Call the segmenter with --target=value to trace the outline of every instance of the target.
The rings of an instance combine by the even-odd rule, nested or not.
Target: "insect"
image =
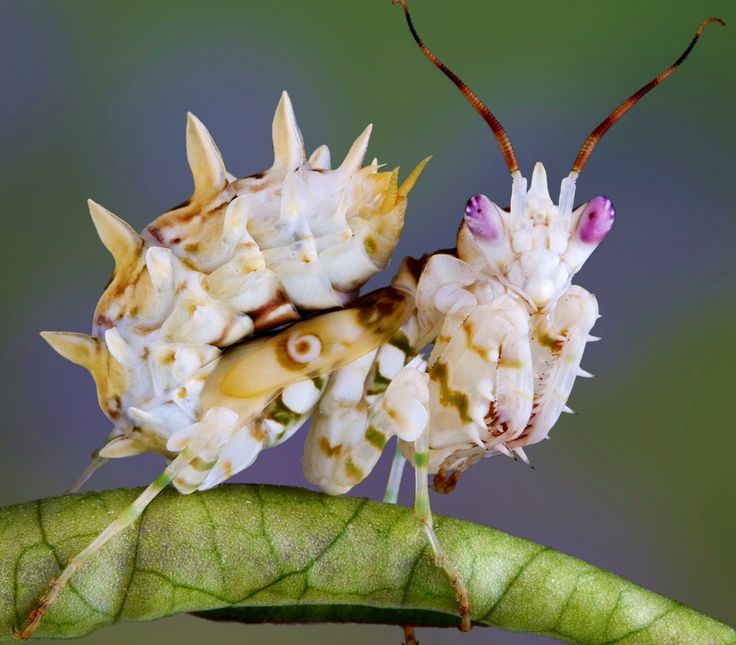
[[[433,472],[435,489],[449,493],[464,469],[496,453],[527,460],[524,448],[545,438],[564,410],[576,377],[585,375],[579,364],[598,312],[595,298],[570,280],[611,228],[614,214],[610,200],[599,196],[575,208],[575,182],[601,137],[634,103],[678,68],[712,19],[702,22],[692,42],[675,63],[625,101],[590,134],[562,185],[557,205],[550,198],[544,166],[536,164],[529,186],[520,171],[511,143],[499,122],[477,96],[424,45],[414,28],[406,0],[394,0],[403,6],[410,32],[425,55],[450,78],[492,128],[512,178],[511,206],[503,210],[481,194],[468,200],[455,249],[405,261],[390,286],[358,298],[355,290],[388,261],[403,223],[407,197],[427,159],[399,185],[398,172],[380,173],[377,162],[360,169],[368,135],[361,135],[339,168],[329,171],[328,152],[320,147],[307,161],[288,97],[283,96],[274,120],[275,163],[267,173],[238,180],[229,175],[205,128],[190,116],[186,145],[195,185],[193,199],[157,219],[140,237],[109,212],[92,203],[91,212],[102,240],[115,257],[116,271],[97,308],[93,335],[45,334],[54,349],[93,372],[101,406],[115,426],[100,459],[156,451],[171,462],[159,477],[61,572],[17,635],[28,639],[75,571],[110,538],[134,522],[157,493],[172,482],[183,494],[212,487],[251,464],[261,450],[284,442],[313,414],[304,452],[304,476],[330,494],[344,494],[369,474],[390,437],[400,440],[385,498],[394,502],[406,458],[415,466],[415,510],[437,559],[457,591],[462,629],[470,629],[470,607],[462,577],[444,552],[432,528],[427,476]]]

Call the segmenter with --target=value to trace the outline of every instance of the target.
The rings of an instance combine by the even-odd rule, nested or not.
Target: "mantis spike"
[[[92,371],[97,362],[97,356],[100,349],[100,340],[86,334],[71,332],[52,332],[44,331],[40,335],[55,351],[68,360],[88,370]]]
[[[381,214],[387,214],[395,207],[398,200],[399,192],[398,182],[399,172],[399,168],[398,166],[392,170],[389,179],[389,183],[385,194],[381,203],[380,210]]]
[[[149,247],[146,252],[145,257],[146,265],[153,284],[157,291],[162,292],[173,290],[174,280],[174,268],[171,251],[162,247]]]
[[[519,458],[522,462],[531,467],[532,467],[531,463],[523,448],[517,447],[512,450]]]
[[[508,457],[513,458],[513,456],[509,449],[502,443],[500,443],[494,446],[495,450]]]
[[[361,168],[364,157],[366,153],[372,130],[372,124],[369,124],[357,138],[352,145],[341,165],[337,170],[342,173],[349,175]]]
[[[564,407],[563,405],[562,411],[563,413],[572,414],[577,414],[573,409],[566,405]]]
[[[225,188],[228,182],[227,174],[221,154],[207,129],[198,118],[189,112],[187,116],[186,138],[187,158],[193,176],[194,190],[192,201],[199,202],[208,200]]]
[[[398,190],[399,197],[407,197],[410,192],[418,180],[427,165],[432,160],[432,155],[429,155],[422,160],[421,160],[413,170],[409,174],[402,183]]]
[[[295,170],[305,163],[305,153],[302,135],[298,127],[289,94],[283,91],[274,115],[272,126],[272,132],[274,155],[274,161],[272,169],[284,173]]]
[[[116,268],[121,267],[135,259],[143,245],[143,241],[130,225],[99,204],[89,198],[88,205],[90,214],[98,234],[103,244],[113,257]]]
[[[534,199],[543,202],[552,202],[549,194],[547,176],[546,171],[542,163],[537,162],[534,167],[531,182],[531,184],[527,193],[527,198]]]
[[[584,378],[595,378],[595,376],[589,372],[581,368],[578,368],[577,373],[576,371],[577,376]]]
[[[138,361],[139,357],[135,351],[124,339],[117,328],[113,327],[105,332],[105,344],[110,354],[122,365],[135,366]]]
[[[321,145],[311,154],[308,160],[309,166],[314,170],[330,170],[331,158],[329,148],[325,145]]]

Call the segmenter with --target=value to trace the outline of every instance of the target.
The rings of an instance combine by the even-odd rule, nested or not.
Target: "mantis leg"
[[[95,472],[109,461],[109,459],[100,455],[101,448],[97,448],[91,455],[91,461],[77,478],[69,489],[67,493],[77,493],[82,487]],[[105,445],[122,434],[116,427],[110,433],[106,440]]]
[[[22,630],[15,631],[15,635],[22,640],[27,640],[33,633],[43,618],[49,611],[75,572],[110,539],[135,522],[141,515],[150,502],[176,477],[178,473],[197,457],[196,451],[187,448],[173,460],[165,470],[126,508],[83,550],[70,561],[62,572],[53,580],[49,589],[42,597],[36,606],[29,614],[29,621]]]
[[[422,525],[433,552],[436,565],[444,571],[455,590],[457,600],[459,605],[461,620],[460,631],[470,631],[472,625],[468,592],[461,574],[446,553],[434,529],[429,497],[428,474],[429,452],[429,439],[428,432],[424,431],[414,442],[415,492],[415,500],[414,507],[415,513]]]
[[[179,443],[180,452],[160,475],[126,508],[84,549],[69,562],[66,567],[52,582],[48,591],[43,595],[29,615],[27,624],[20,630],[15,630],[15,635],[24,641],[31,637],[43,618],[49,611],[76,571],[106,543],[113,537],[135,522],[154,498],[182,473],[196,460],[212,461],[214,456],[228,440],[236,426],[237,414],[224,408],[212,408],[205,416],[203,420],[182,431],[180,435],[171,437]]]
[[[374,419],[374,424],[388,432],[396,433],[401,443],[412,445],[415,474],[415,497],[414,506],[415,514],[420,522],[427,537],[437,565],[444,571],[455,590],[460,610],[462,631],[470,631],[471,621],[468,593],[461,575],[448,556],[435,532],[430,508],[428,479],[429,453],[429,392],[428,377],[425,372],[426,362],[420,357],[416,357],[396,374],[386,392]],[[395,459],[392,475],[403,466],[402,461]]]
[[[398,496],[404,469],[406,463],[406,459],[401,452],[398,442],[397,443],[393,458],[389,477],[383,501],[387,503],[393,504],[397,503]]]
[[[91,476],[99,469],[106,464],[109,460],[99,455],[99,450],[95,450],[92,454],[90,463],[88,464],[69,489],[68,493],[74,493],[78,492]]]

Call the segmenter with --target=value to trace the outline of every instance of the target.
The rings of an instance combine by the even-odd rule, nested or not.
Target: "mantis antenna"
[[[711,17],[701,23],[689,45],[676,61],[657,76],[629,97],[612,112],[595,128],[584,142],[572,167],[571,172],[579,174],[585,166],[598,143],[603,136],[629,109],[654,88],[671,75],[690,54],[704,29],[708,24],[716,22],[725,27],[725,22],[719,18]]]
[[[518,163],[509,138],[500,122],[472,90],[451,70],[438,59],[421,40],[412,22],[407,0],[393,0],[393,4],[400,4],[404,10],[408,27],[414,39],[425,56],[453,82],[473,107],[477,111],[490,127],[502,152],[509,171],[512,175],[518,171]]]

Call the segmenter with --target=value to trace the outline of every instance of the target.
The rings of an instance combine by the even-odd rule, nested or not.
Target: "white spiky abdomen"
[[[387,263],[402,228],[407,197],[425,162],[398,185],[398,170],[382,173],[376,161],[362,168],[371,130],[370,126],[358,137],[340,166],[330,170],[329,151],[322,145],[307,159],[288,95],[282,94],[273,122],[274,163],[267,171],[238,180],[227,172],[221,156],[205,127],[190,114],[187,125],[187,155],[194,182],[194,193],[188,201],[155,219],[139,236],[128,224],[92,201],[89,210],[101,239],[114,257],[116,271],[96,307],[92,337],[53,334],[55,348],[93,372],[101,406],[122,433],[133,430],[137,422],[124,412],[130,408],[143,409],[172,384],[182,385],[219,356],[219,350],[260,332],[300,319],[304,312],[342,307],[356,297],[359,288]]]

